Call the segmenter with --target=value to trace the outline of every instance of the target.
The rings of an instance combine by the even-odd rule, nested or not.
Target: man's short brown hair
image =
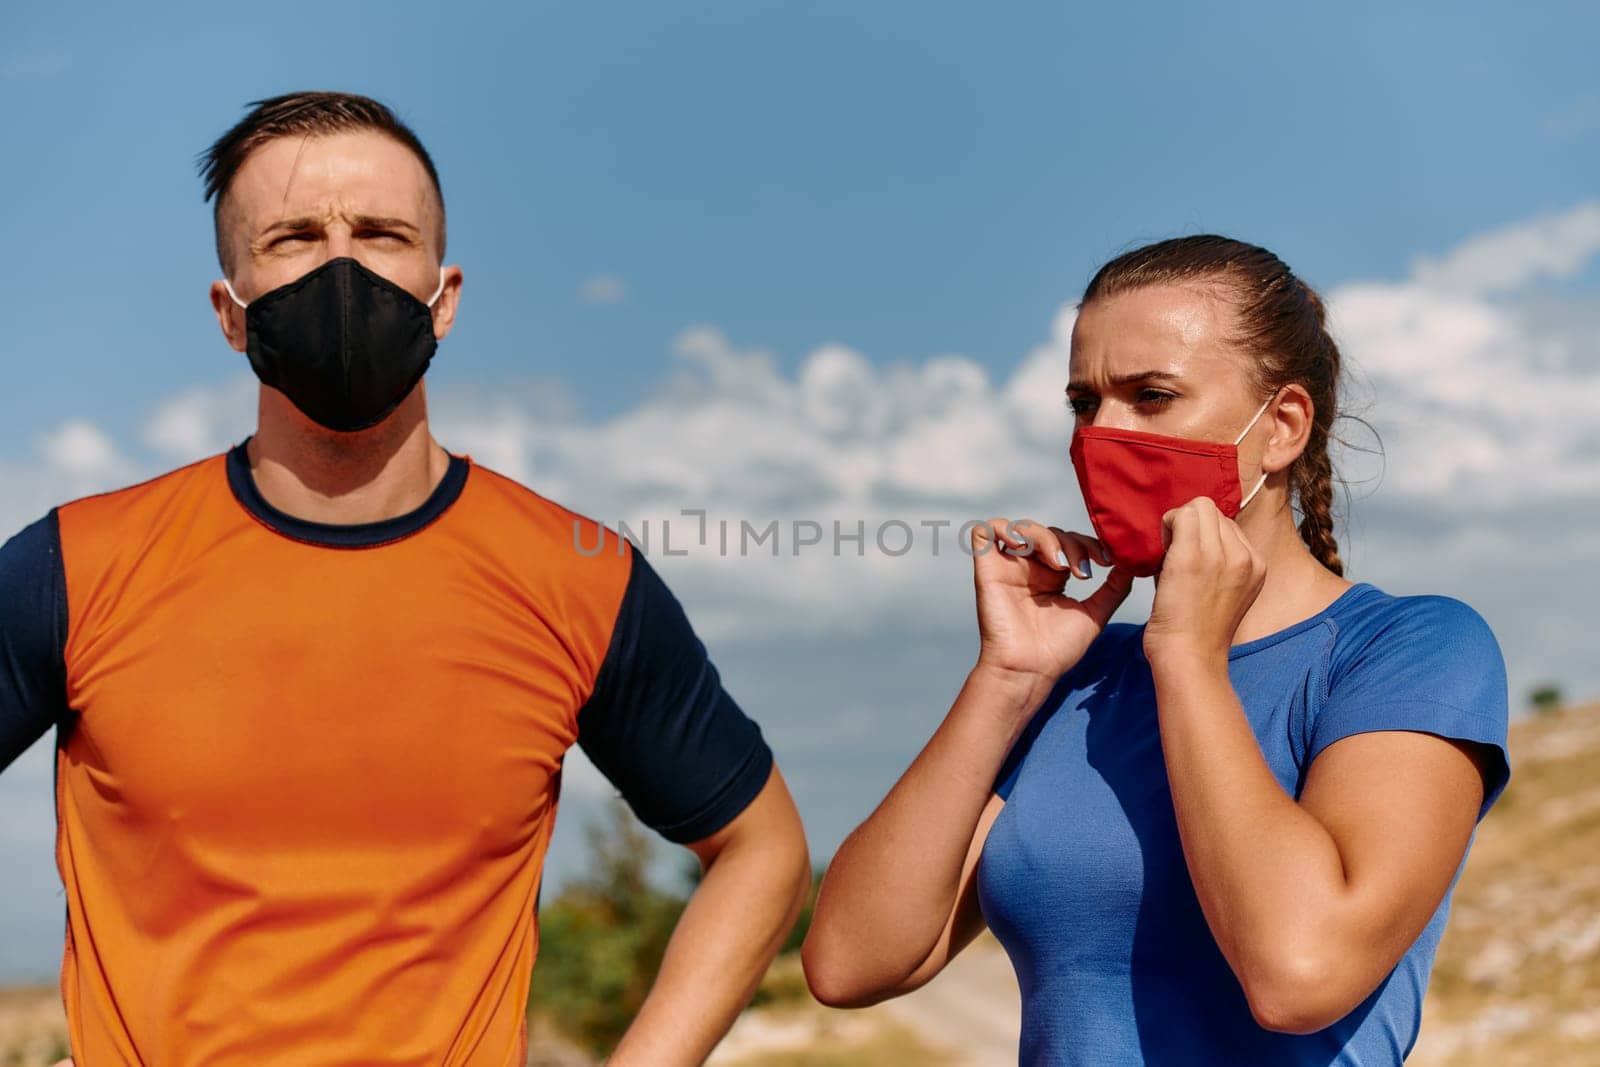
[[[439,205],[439,255],[444,255],[445,223],[442,189],[435,166],[415,133],[381,102],[356,94],[306,90],[251,102],[251,112],[220,137],[199,157],[200,175],[204,183],[204,200],[214,200],[213,219],[218,258],[226,274],[231,271],[221,229],[222,208],[232,181],[250,153],[270,140],[285,136],[322,136],[336,133],[369,130],[385,134],[411,150],[422,163],[434,187]]]

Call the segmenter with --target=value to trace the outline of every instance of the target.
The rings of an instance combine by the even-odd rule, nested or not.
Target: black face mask
[[[348,256],[330,260],[292,282],[268,292],[245,305],[227,284],[230,296],[246,310],[247,355],[260,382],[283,392],[305,415],[328,429],[347,432],[365,429],[383,420],[409,395],[426,370],[436,349],[431,310],[444,284],[426,304]]]

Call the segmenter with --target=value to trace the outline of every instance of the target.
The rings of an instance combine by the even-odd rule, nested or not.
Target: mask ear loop
[[[1233,443],[1236,448],[1255,425],[1267,408],[1277,397],[1276,392],[1264,402],[1244,429],[1240,433]],[[1244,498],[1240,505],[1240,513],[1246,507],[1264,485],[1267,478],[1267,473],[1263,470],[1260,478],[1250,492]]]
[[[1276,399],[1277,393],[1267,399],[1258,409],[1254,416],[1236,438],[1233,444],[1236,448],[1241,443],[1244,438],[1254,426],[1270,404]]]
[[[431,309],[442,293],[446,280],[443,268],[441,265],[439,283],[434,293],[425,304]],[[243,309],[248,307],[247,303],[239,299],[228,278],[223,278],[224,285],[230,297],[236,305]]]
[[[1265,484],[1266,476],[1264,471],[1262,475],[1254,487],[1241,503],[1239,511],[1242,511]]]

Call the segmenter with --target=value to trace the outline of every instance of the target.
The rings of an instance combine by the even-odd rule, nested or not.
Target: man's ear
[[[436,340],[443,340],[452,328],[458,307],[464,275],[462,269],[458,266],[442,268],[444,281],[439,297],[433,307],[433,328]]]
[[[1315,406],[1307,390],[1295,382],[1283,388],[1268,413],[1272,429],[1261,463],[1263,472],[1272,473],[1287,469],[1305,451],[1315,419]]]
[[[239,307],[230,296],[227,288],[221,280],[212,282],[209,293],[211,302],[222,332],[229,345],[237,352],[245,352],[247,348],[247,333],[245,319],[245,309]]]

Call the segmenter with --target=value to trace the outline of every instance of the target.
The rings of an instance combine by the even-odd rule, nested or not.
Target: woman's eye
[[[1142,405],[1158,407],[1164,406],[1176,398],[1175,394],[1155,389],[1144,389],[1138,393],[1138,403]]]
[[[1097,398],[1084,396],[1069,397],[1067,401],[1068,406],[1075,416],[1084,417],[1091,415],[1097,406],[1098,402]]]

